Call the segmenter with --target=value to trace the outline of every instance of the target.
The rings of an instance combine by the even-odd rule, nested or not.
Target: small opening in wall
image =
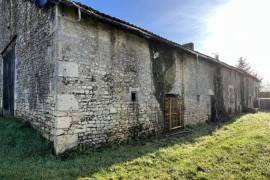
[[[197,100],[199,103],[200,99],[200,95],[197,95]]]
[[[137,92],[133,91],[132,93],[131,91],[131,101],[133,102],[137,102]]]

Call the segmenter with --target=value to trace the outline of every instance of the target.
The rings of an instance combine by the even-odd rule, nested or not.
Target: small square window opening
[[[131,92],[131,101],[133,102],[137,102],[137,92]]]

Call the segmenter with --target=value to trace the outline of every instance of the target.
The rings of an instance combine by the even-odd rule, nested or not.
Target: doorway
[[[176,129],[183,128],[184,124],[183,118],[184,120],[183,113],[183,102],[181,97],[177,95],[171,94],[167,94],[165,97],[165,122],[164,127],[165,125],[165,131],[168,132]]]
[[[211,115],[210,120],[213,122],[217,121],[217,112],[216,103],[215,96],[213,95],[210,96],[211,106]]]
[[[3,99],[2,103],[3,109],[3,115],[6,116],[14,116],[14,89],[15,69],[15,50],[14,45],[13,47],[9,47],[3,54]]]

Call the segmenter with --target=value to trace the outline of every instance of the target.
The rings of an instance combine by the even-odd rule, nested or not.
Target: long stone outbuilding
[[[94,147],[138,137],[145,137],[174,131],[187,125],[210,121],[216,121],[228,115],[244,111],[249,108],[253,108],[258,95],[259,80],[255,77],[216,59],[195,51],[192,44],[182,45],[172,42],[153,33],[113,17],[109,16],[84,5],[66,0],[37,1],[25,0],[0,0],[0,58],[1,72],[0,89],[1,111],[4,116],[15,116],[27,121],[46,138],[54,143],[55,152],[59,154],[78,146],[84,145]]]

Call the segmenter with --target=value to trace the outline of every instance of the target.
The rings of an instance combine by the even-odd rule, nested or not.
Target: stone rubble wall
[[[58,153],[75,146],[85,144],[96,147],[111,142],[127,140],[132,136],[140,137],[156,134],[162,126],[159,121],[162,116],[160,108],[153,94],[154,89],[152,80],[150,54],[147,42],[143,39],[137,36],[99,22],[94,19],[85,17],[78,23],[76,13],[70,9],[60,7],[61,11],[59,24],[60,32],[57,38],[57,43],[59,44],[58,59],[57,96],[56,115],[55,146]],[[131,99],[131,92],[137,92],[137,101],[132,103]]]
[[[268,111],[269,113],[270,109],[270,98],[259,98],[258,102],[260,110],[264,111]]]
[[[243,109],[241,101],[241,89],[244,88],[242,83],[241,85],[241,83],[243,76],[242,74],[238,73],[238,72],[223,68],[221,72],[222,74],[223,80],[222,78],[223,88],[223,93],[224,105],[227,113],[233,113],[242,112]]]
[[[198,60],[196,56],[184,55],[184,82],[185,90],[184,94],[185,100],[185,124],[195,124],[205,122],[208,120],[211,112],[210,107],[211,109],[211,104],[210,97],[214,90],[214,78],[215,74],[216,66],[212,64],[205,61],[204,59],[198,58]]]
[[[148,41],[138,36],[104,23],[92,17],[84,16],[78,22],[78,14],[72,8],[60,7],[59,22],[60,29],[57,38],[59,49],[57,53],[58,70],[57,85],[57,93],[55,143],[56,151],[60,153],[70,148],[80,145],[85,145],[97,147],[108,143],[161,133],[164,131],[164,95],[169,94],[176,94],[183,98],[184,106],[184,125],[200,123],[210,120],[211,112],[211,96],[215,96],[215,80],[217,75],[221,76],[220,83],[222,88],[221,97],[227,100],[223,102],[227,112],[233,113],[232,102],[228,101],[228,87],[239,89],[241,77],[237,73],[234,80],[226,69],[218,70],[219,66],[204,59],[186,53],[158,42]],[[131,94],[134,90],[139,98],[136,103],[131,103]],[[238,90],[237,101],[237,107],[239,104],[240,94]]]
[[[4,49],[15,35],[17,36],[15,50],[15,74],[16,78],[15,83],[15,116],[30,122],[33,127],[40,131],[42,135],[48,139],[53,140],[53,135],[54,117],[53,113],[55,105],[55,99],[53,91],[53,80],[55,63],[53,60],[54,45],[53,41],[54,37],[54,33],[53,29],[54,25],[54,9],[51,7],[41,9],[35,6],[32,2],[25,0],[0,0],[0,52]],[[2,80],[1,77],[0,84],[1,100],[2,98]],[[1,66],[3,60],[1,58]]]
[[[259,83],[257,82],[252,78],[245,75],[241,74],[238,72],[223,68],[222,70],[223,84],[224,106],[225,104],[226,112],[229,114],[237,113],[245,111],[248,108],[254,108],[255,102],[256,102],[258,97]]]
[[[258,97],[259,91],[258,93],[259,89],[259,83],[255,81],[254,80],[254,79],[250,77],[246,77],[247,81],[245,89],[247,89],[247,93],[246,97],[247,101],[247,107],[250,108],[256,108],[256,104]]]
[[[184,125],[200,123],[209,120],[211,113],[211,97],[221,98],[222,107],[228,113],[241,112],[244,108],[253,107],[253,103],[256,99],[256,88],[258,84],[254,79],[225,68],[221,68],[216,64],[156,41],[149,40],[98,20],[91,16],[87,16],[83,13],[79,22],[77,9],[60,5],[43,8],[36,7],[32,2],[25,0],[0,0],[0,51],[6,46],[16,34],[16,82],[15,94],[16,116],[28,121],[48,139],[54,142],[55,152],[59,154],[77,146],[84,146],[97,147],[107,144],[160,134],[164,132],[164,97],[168,94],[180,95],[184,104],[183,113]],[[0,78],[0,97],[2,97],[2,82]],[[217,94],[216,90],[217,83],[221,91]],[[134,103],[131,99],[134,92],[136,97]]]
[[[270,92],[266,91],[267,92],[259,92],[259,98],[270,98]]]

